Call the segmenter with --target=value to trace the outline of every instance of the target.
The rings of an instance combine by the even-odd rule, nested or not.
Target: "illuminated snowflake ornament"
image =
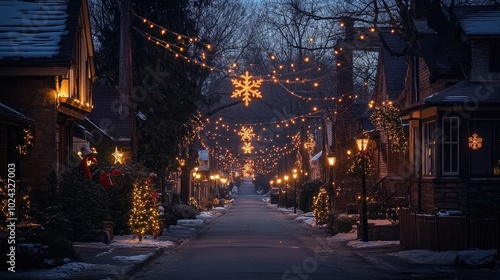
[[[253,167],[251,166],[253,166],[252,162],[246,162],[243,168],[243,170],[242,172],[244,177],[252,177],[253,171]]]
[[[250,144],[252,143],[248,142],[244,142],[244,144],[242,148],[242,149],[245,155],[246,154],[251,154],[253,149],[255,148]]]
[[[251,141],[254,136],[255,138],[255,134],[253,130],[253,127],[250,127],[242,126],[241,130],[238,133],[239,136],[241,136],[241,140],[244,141]]]
[[[471,137],[468,137],[468,146],[474,150],[480,149],[482,146],[482,144],[483,138],[479,137],[475,132]]]
[[[246,74],[241,76],[242,80],[235,79],[231,79],[232,84],[236,87],[232,94],[230,98],[237,98],[242,97],[242,100],[247,107],[252,98],[262,98],[262,95],[259,89],[263,80],[261,79],[255,80],[251,80],[253,77],[249,75],[248,70],[244,73]]]

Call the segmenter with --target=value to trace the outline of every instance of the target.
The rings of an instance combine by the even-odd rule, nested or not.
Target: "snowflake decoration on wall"
[[[471,137],[468,137],[468,146],[474,150],[476,150],[482,147],[482,144],[483,138],[479,137],[475,132]]]
[[[242,149],[245,155],[246,154],[251,154],[253,149],[255,148],[251,145],[251,143],[249,142],[245,142],[242,148]]]
[[[244,73],[246,74],[241,76],[242,80],[235,79],[231,79],[231,81],[235,87],[235,89],[232,94],[230,98],[237,98],[242,97],[242,100],[245,104],[247,107],[250,101],[252,97],[255,98],[262,98],[262,95],[259,89],[263,80],[261,79],[255,80],[251,80],[253,77],[249,75],[248,70]]]
[[[241,140],[244,141],[251,141],[254,136],[255,138],[255,134],[253,128],[254,127],[250,127],[242,126],[241,130],[238,133],[239,136],[241,136]]]

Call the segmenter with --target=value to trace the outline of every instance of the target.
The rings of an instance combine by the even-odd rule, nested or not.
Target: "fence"
[[[407,209],[400,209],[400,245],[409,249],[428,249],[436,251],[455,250],[464,250],[472,248],[485,249],[500,249],[500,213],[494,213],[488,216],[471,215],[467,216],[451,216],[443,217],[432,215],[417,215],[411,212]]]

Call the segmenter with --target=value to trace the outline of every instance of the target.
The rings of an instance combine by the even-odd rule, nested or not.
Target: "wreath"
[[[385,105],[380,107],[376,107],[373,113],[370,117],[370,121],[378,127],[380,127],[382,132],[386,133],[387,136],[390,142],[391,151],[395,153],[401,152],[402,153],[407,152],[409,148],[407,138],[404,132],[404,130],[400,115],[400,110],[392,105]]]

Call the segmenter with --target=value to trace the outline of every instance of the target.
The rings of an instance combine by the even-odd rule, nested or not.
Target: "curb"
[[[115,277],[116,280],[120,280],[127,279],[131,276],[130,275],[134,273],[148,264],[155,259],[164,254],[165,250],[164,248],[160,247],[155,250],[155,252],[150,255],[144,260],[128,267],[125,267],[120,276]]]

